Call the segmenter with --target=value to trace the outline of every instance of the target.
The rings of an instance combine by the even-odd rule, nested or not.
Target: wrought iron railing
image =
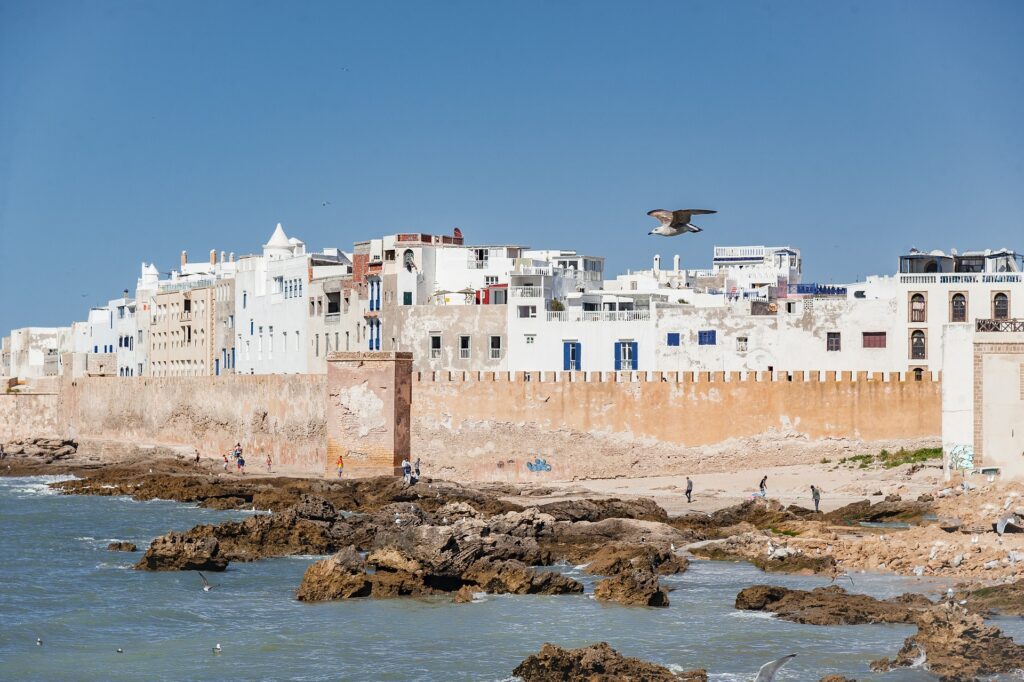
[[[980,319],[976,320],[976,331],[981,332],[1013,332],[1024,333],[1024,319],[1018,318],[1013,319]]]

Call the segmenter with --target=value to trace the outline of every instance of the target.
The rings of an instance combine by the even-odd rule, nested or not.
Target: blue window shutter
[[[582,345],[578,341],[575,345],[576,347],[576,370],[582,370],[582,357],[581,353]]]
[[[717,342],[716,337],[716,331],[712,329],[709,333],[709,344],[712,345],[716,345]]]
[[[568,371],[571,369],[570,364],[570,352],[571,342],[563,342],[563,370]]]
[[[621,371],[621,342],[617,342],[614,344],[615,352],[615,358],[614,367],[616,371]]]
[[[220,359],[215,359],[215,375],[219,376],[220,372]]]
[[[677,333],[668,333],[667,338],[667,346],[680,346],[680,334],[676,332]]]
[[[634,370],[638,370],[638,342],[631,342],[632,367],[630,369]]]

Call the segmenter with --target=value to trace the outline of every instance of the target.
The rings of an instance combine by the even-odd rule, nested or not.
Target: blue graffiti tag
[[[526,461],[526,465],[529,471],[534,472],[547,472],[551,471],[551,465],[547,463],[545,459],[535,458],[533,462]]]

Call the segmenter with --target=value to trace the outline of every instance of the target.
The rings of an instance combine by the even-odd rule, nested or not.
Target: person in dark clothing
[[[418,456],[414,464],[414,470],[415,476],[417,480],[420,478],[420,459]]]
[[[760,480],[759,487],[762,497],[766,497],[767,493],[767,474]]]
[[[687,476],[687,483],[685,491],[688,503],[692,502],[691,495],[692,497],[693,483],[689,476]]]
[[[820,489],[813,485],[809,488],[811,489],[812,497],[816,513],[820,513],[819,504],[820,506]]]

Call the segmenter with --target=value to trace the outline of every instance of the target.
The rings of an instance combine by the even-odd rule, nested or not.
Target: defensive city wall
[[[407,425],[411,458],[421,457],[426,475],[482,480],[534,480],[647,475],[750,468],[774,464],[811,462],[890,447],[938,444],[941,430],[941,383],[926,373],[920,381],[903,374],[788,372],[758,373],[413,372],[404,378],[387,375],[399,394],[411,385],[411,416]],[[277,464],[312,473],[334,474],[337,454],[356,469],[368,439],[395,428],[396,414],[373,397],[378,375],[332,371],[327,375],[285,375],[160,378],[91,377],[47,380],[0,395],[0,441],[35,436],[73,437],[89,448],[119,447],[126,443],[197,447],[205,454],[218,456],[240,440],[258,471],[267,452]],[[348,432],[330,426],[328,415],[336,413],[339,394],[347,400],[345,415],[356,414]]]

